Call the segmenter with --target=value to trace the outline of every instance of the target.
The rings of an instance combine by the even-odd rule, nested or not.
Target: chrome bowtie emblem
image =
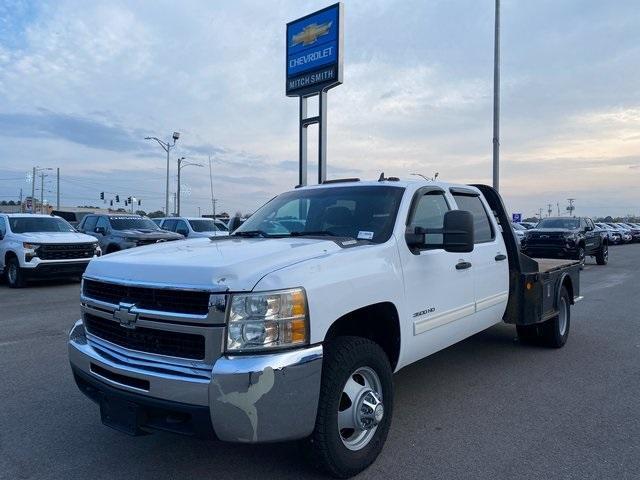
[[[118,309],[115,310],[113,314],[114,319],[118,321],[122,327],[132,329],[136,328],[136,323],[139,315],[135,312],[130,311],[135,308],[135,304],[125,303],[120,302]]]
[[[305,26],[302,31],[292,37],[291,47],[301,44],[304,46],[312,45],[317,41],[320,36],[328,35],[333,22],[329,21],[319,25],[315,23]]]

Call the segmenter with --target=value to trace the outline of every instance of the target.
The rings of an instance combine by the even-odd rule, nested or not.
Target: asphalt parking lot
[[[519,345],[512,326],[500,325],[402,370],[395,376],[396,395],[394,419],[386,447],[376,463],[359,478],[384,478],[637,479],[640,473],[640,244],[611,248],[609,266],[599,267],[591,259],[581,276],[584,300],[572,310],[571,334],[565,349],[553,350]],[[306,465],[295,444],[234,445],[188,438],[161,433],[134,439],[100,425],[98,407],[82,396],[73,382],[67,360],[66,333],[79,315],[77,283],[48,283],[14,291],[0,284],[0,479],[92,479],[135,478],[145,479],[224,478],[324,478]]]

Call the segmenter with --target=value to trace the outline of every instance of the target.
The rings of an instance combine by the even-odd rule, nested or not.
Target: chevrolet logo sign
[[[328,34],[333,22],[330,21],[319,25],[315,23],[305,26],[301,32],[292,37],[291,47],[301,44],[304,46],[312,45],[319,39],[317,38]]]
[[[135,304],[125,303],[120,302],[118,308],[113,313],[113,318],[119,322],[122,327],[130,329],[135,329],[138,317],[137,313],[130,311],[135,308]]]

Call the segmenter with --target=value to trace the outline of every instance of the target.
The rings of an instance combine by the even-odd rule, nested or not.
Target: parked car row
[[[541,258],[562,258],[579,260],[584,263],[586,256],[594,257],[599,265],[605,265],[608,260],[608,246],[640,241],[640,224],[625,222],[595,222],[587,217],[548,217],[535,224],[528,222],[515,222],[511,224],[516,236],[520,243],[521,251],[529,256]]]
[[[52,278],[67,277],[79,279],[92,257],[141,246],[188,238],[209,237],[228,235],[227,226],[220,220],[192,217],[170,217],[153,220],[139,215],[114,213],[104,214],[84,214],[77,226],[73,226],[69,221],[57,216],[25,214],[0,214],[0,278],[4,275],[9,286],[15,288],[23,287],[28,280],[34,278]]]

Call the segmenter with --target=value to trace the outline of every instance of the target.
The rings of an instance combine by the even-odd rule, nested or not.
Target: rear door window
[[[473,214],[474,222],[474,235],[476,244],[488,242],[492,241],[495,237],[495,233],[488,214],[479,196],[452,193],[455,199],[459,209],[471,212]]]

